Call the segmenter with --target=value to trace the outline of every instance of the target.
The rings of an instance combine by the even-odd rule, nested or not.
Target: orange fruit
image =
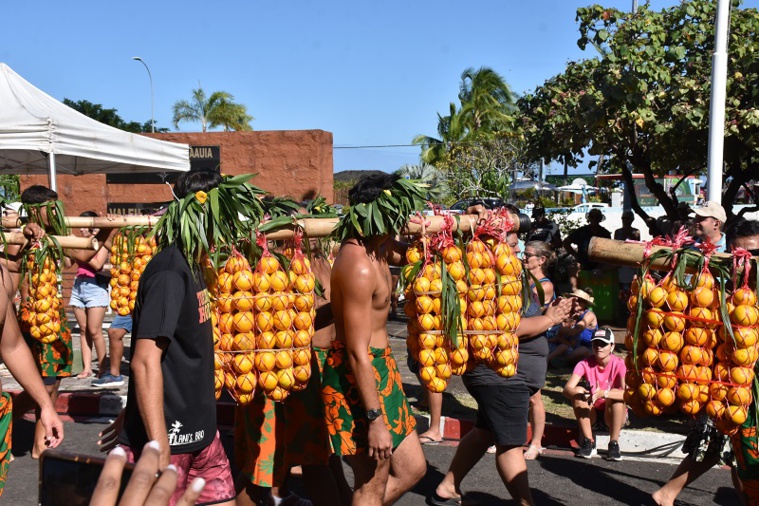
[[[695,306],[707,308],[711,306],[714,300],[714,293],[711,288],[703,287],[697,287],[691,292],[690,299],[691,304]]]
[[[647,383],[643,383],[638,387],[637,394],[643,399],[652,399],[657,395],[656,388],[652,385]]]
[[[417,296],[415,303],[415,310],[418,315],[431,313],[433,309],[433,305],[432,298],[426,295]]]
[[[258,385],[266,392],[270,392],[276,388],[278,384],[278,377],[276,372],[269,370],[271,371],[260,372],[258,380]]]
[[[253,333],[249,332],[239,333],[234,336],[231,348],[234,351],[241,351],[252,350],[256,348],[255,341],[255,337]]]
[[[651,328],[653,329],[648,329],[642,334],[641,339],[642,342],[645,346],[654,347],[658,346],[662,338],[662,332],[657,328]],[[632,350],[632,346],[628,349]]]
[[[252,284],[252,290],[257,293],[264,293],[269,291],[271,287],[271,283],[268,274],[261,272],[257,271],[253,273],[251,282]]]
[[[675,403],[676,397],[674,391],[669,388],[660,388],[656,394],[656,399],[659,404],[664,407],[668,407]]]
[[[692,416],[698,414],[701,408],[701,404],[696,400],[691,400],[687,401],[681,402],[679,404],[680,411],[684,413]]]
[[[733,405],[731,404],[726,407],[723,417],[730,421],[733,425],[739,426],[743,424],[746,420],[748,414],[746,406],[740,405]]]
[[[667,296],[667,305],[671,311],[676,312],[682,312],[686,309],[688,302],[688,296],[685,291],[678,290],[670,292]]]
[[[442,393],[447,386],[447,382],[441,378],[436,377],[431,379],[430,383],[427,385],[429,390],[435,393]]]
[[[749,348],[743,348],[734,350],[731,355],[731,362],[739,366],[743,366],[748,367],[753,366],[757,359],[757,353],[756,348],[753,347]]]
[[[733,405],[744,405],[746,406],[750,404],[752,397],[750,390],[747,387],[740,386],[729,388],[726,397],[729,403]]]
[[[301,275],[305,274],[310,273],[311,267],[309,259],[302,255],[292,257],[290,264],[290,270],[296,274]]]
[[[261,373],[268,371],[273,371],[276,365],[276,357],[274,352],[268,351],[263,352],[256,352],[254,359],[254,364],[256,369]]]
[[[252,309],[254,305],[254,301],[253,294],[248,291],[243,291],[241,290],[234,293],[232,297],[232,301],[236,309],[243,312],[248,311]]]
[[[459,262],[462,258],[462,252],[458,247],[454,246],[445,246],[441,252],[441,256],[443,260],[446,264],[451,264],[455,262]]]
[[[663,312],[657,309],[653,309],[643,312],[643,323],[647,325],[651,328],[657,328],[661,326],[665,318]]]
[[[659,343],[659,347],[665,350],[677,353],[682,349],[684,344],[684,340],[681,333],[674,331],[669,331],[671,332],[666,332]]]
[[[673,352],[665,350],[661,350],[659,353],[658,362],[661,369],[666,372],[671,372],[676,370],[679,364],[678,355]]]
[[[688,315],[694,319],[690,320],[691,325],[695,327],[706,327],[712,324],[710,322],[700,320],[713,320],[712,312],[708,308],[700,307],[696,306],[689,309]]]
[[[280,387],[284,390],[288,390],[294,385],[295,381],[294,374],[292,368],[280,369],[282,370],[277,371],[278,385]]]
[[[421,380],[428,385],[432,379],[436,377],[436,370],[434,366],[428,366],[426,367],[421,367],[419,372]]]
[[[447,363],[439,364],[435,366],[437,377],[446,380],[450,378],[452,374],[451,366]]]
[[[655,348],[650,347],[643,349],[641,356],[642,363],[646,365],[651,366],[658,364],[659,358],[659,351]],[[629,354],[628,356],[632,358]]]
[[[656,416],[660,415],[662,411],[662,407],[657,401],[651,400],[646,400],[643,405],[643,409],[645,413],[649,415]]]
[[[759,331],[757,328],[747,327],[737,327],[733,329],[735,343],[738,347],[747,348],[755,346],[759,340]]]
[[[244,393],[249,393],[253,391],[257,382],[256,375],[252,372],[251,372],[237,376],[236,381],[237,390]]]
[[[746,367],[732,367],[729,372],[729,376],[732,381],[735,385],[742,386],[749,386],[754,378],[754,373],[752,368]],[[716,366],[715,371],[716,373]]]
[[[733,304],[738,305],[755,306],[757,303],[757,296],[755,292],[748,287],[741,287],[733,292],[732,299]]]
[[[277,292],[283,292],[287,290],[290,285],[289,279],[287,275],[284,271],[279,270],[269,275],[269,279],[271,286],[271,290]]]
[[[263,350],[267,350],[272,349],[276,347],[276,334],[271,331],[265,331],[258,334],[256,339],[257,343],[257,348]]]
[[[729,389],[728,386],[722,383],[713,383],[709,385],[711,399],[718,401],[722,401],[727,398],[727,393]]]
[[[248,270],[241,270],[233,274],[233,284],[238,290],[243,291],[250,291],[253,287],[253,273]]]
[[[408,264],[413,264],[421,260],[421,256],[422,252],[416,245],[412,245],[407,248],[405,256]]]
[[[258,330],[262,332],[271,331],[274,327],[274,319],[272,313],[268,312],[259,312],[255,317],[255,323]]]
[[[310,365],[306,364],[304,365],[298,365],[293,368],[293,375],[296,383],[301,384],[307,384],[311,376],[311,370]]]
[[[254,317],[252,312],[248,311],[246,312],[239,312],[234,314],[233,319],[234,326],[237,332],[247,332],[251,331],[254,327],[254,323],[256,320]]]
[[[737,325],[748,326],[755,326],[759,320],[759,310],[754,306],[738,305],[731,311],[730,316],[731,322]]]
[[[686,343],[690,345],[703,347],[708,343],[710,335],[714,332],[706,328],[698,327],[690,327],[686,330],[684,338]]]
[[[416,295],[423,295],[430,291],[430,280],[424,277],[417,277],[414,281],[413,286],[413,290]]]
[[[685,318],[681,314],[675,313],[671,313],[666,315],[664,319],[664,324],[667,329],[671,331],[678,332],[682,332],[685,327]]]
[[[300,275],[294,280],[293,286],[297,292],[302,293],[309,293],[314,291],[315,285],[315,279],[314,275],[309,273]]]
[[[293,339],[293,346],[298,347],[303,347],[310,346],[312,337],[310,332],[306,330],[297,330]]]
[[[711,400],[706,404],[705,409],[706,413],[710,418],[714,419],[718,419],[722,417],[726,409],[726,405],[718,400]]]
[[[705,287],[710,289],[714,288],[715,282],[714,278],[708,271],[704,271],[699,273],[697,279],[697,287]]]
[[[275,368],[282,370],[292,367],[293,359],[291,350],[282,350],[275,353]]]
[[[447,265],[447,270],[452,279],[455,281],[463,280],[466,274],[466,269],[461,261],[457,261]]]
[[[680,359],[683,364],[697,365],[701,362],[703,355],[703,349],[697,346],[685,345],[682,349],[680,353]]]
[[[270,254],[264,254],[259,261],[258,265],[258,269],[265,273],[270,275],[280,270],[280,263],[275,257]]]
[[[292,352],[293,359],[293,363],[298,366],[304,366],[309,364],[311,359],[311,349],[297,349]]]
[[[292,347],[294,342],[295,332],[290,330],[280,330],[275,333],[275,348],[288,349]]]
[[[234,371],[238,374],[244,374],[248,373],[253,369],[254,365],[254,353],[249,352],[247,353],[240,353],[234,354],[234,358],[232,363],[232,367]]]

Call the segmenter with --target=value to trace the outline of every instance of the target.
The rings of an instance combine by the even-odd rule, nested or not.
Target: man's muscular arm
[[[131,363],[134,384],[136,389],[136,399],[148,439],[158,441],[161,447],[160,469],[164,469],[170,464],[170,451],[163,407],[164,401],[163,379],[161,365],[161,358],[166,346],[166,338],[159,338],[155,339],[137,339],[134,347],[134,356]]]
[[[339,276],[344,330],[348,361],[356,379],[357,386],[366,410],[381,409],[374,371],[368,351],[372,335],[372,298],[376,288],[376,278],[373,267],[369,261],[363,259],[353,263]],[[380,417],[369,423],[368,444],[368,457],[380,460],[390,458],[392,451],[392,438],[384,422],[384,417]]]
[[[45,430],[45,438],[48,446],[55,448],[64,439],[63,425],[46,390],[30,350],[24,341],[17,322],[13,304],[9,301],[16,290],[11,277],[6,268],[0,268],[2,279],[3,287],[0,291],[0,326],[1,330],[0,347],[0,355],[13,376],[39,406],[41,411],[40,419]]]

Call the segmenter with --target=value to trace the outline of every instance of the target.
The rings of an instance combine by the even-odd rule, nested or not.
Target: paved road
[[[541,505],[610,504],[638,505],[651,503],[648,498],[673,471],[674,466],[652,462],[627,461],[612,463],[601,459],[579,460],[565,453],[555,452],[529,464],[529,475],[536,502]],[[16,459],[11,465],[8,481],[1,504],[28,506],[37,504],[37,490],[38,464],[29,457],[28,441],[31,435],[32,423],[20,421],[14,431],[14,452]],[[482,506],[509,504],[508,495],[495,469],[494,456],[486,455],[462,484],[466,492]],[[714,468],[681,495],[682,503],[703,506],[737,504],[737,498],[732,488],[728,470]],[[398,505],[413,506],[422,504],[446,471],[455,451],[455,446],[425,446],[425,451],[429,464],[427,476],[414,490],[402,498]],[[104,421],[66,423],[66,439],[62,446],[63,450],[96,454],[96,434],[106,425]],[[231,437],[225,435],[224,440],[228,447]]]

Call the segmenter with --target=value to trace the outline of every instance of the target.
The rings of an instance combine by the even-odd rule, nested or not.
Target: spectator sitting
[[[571,265],[568,269],[571,285],[573,290],[577,289],[577,279],[580,270],[591,271],[599,269],[601,264],[590,260],[588,253],[590,242],[593,237],[602,237],[607,239],[611,239],[611,233],[599,224],[606,218],[600,209],[594,208],[587,213],[586,217],[588,224],[579,228],[568,235],[563,244],[566,251],[576,258],[577,264]]]
[[[548,339],[550,352],[547,359],[549,363],[555,357],[565,356],[573,364],[591,355],[591,342],[594,333],[598,326],[597,318],[591,307],[594,301],[591,288],[584,291],[578,289],[568,295],[576,301],[580,308],[576,317],[572,320],[561,325],[558,329],[554,327],[553,332],[549,332]]]
[[[582,444],[576,455],[583,458],[590,458],[597,454],[595,441],[592,432],[592,426],[601,412],[610,431],[610,440],[608,448],[607,459],[617,461],[621,460],[619,444],[619,436],[626,419],[626,409],[623,397],[625,386],[626,367],[623,359],[613,355],[614,345],[614,336],[610,328],[600,328],[594,334],[592,340],[593,355],[579,362],[575,367],[573,373],[564,388],[563,394],[571,400],[582,438]],[[585,386],[580,385],[581,380],[586,382]]]
[[[559,248],[562,244],[560,231],[558,225],[546,217],[545,207],[535,207],[532,212],[532,225],[527,238],[527,242],[538,241],[547,243],[555,250]]]

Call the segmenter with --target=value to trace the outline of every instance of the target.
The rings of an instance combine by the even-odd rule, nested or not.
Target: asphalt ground
[[[542,505],[618,505],[651,505],[650,494],[665,482],[674,470],[675,466],[657,462],[624,460],[620,462],[609,462],[599,458],[585,460],[574,458],[570,452],[549,451],[539,459],[528,463],[529,479],[536,503]],[[0,503],[21,506],[37,505],[39,464],[29,456],[32,425],[30,421],[20,420],[14,428],[14,460],[11,464],[7,484]],[[462,486],[467,498],[482,506],[514,504],[496,472],[494,455],[485,455],[463,482]],[[738,499],[732,487],[729,470],[715,467],[685,490],[680,497],[681,505],[707,506],[716,505],[726,506],[738,504]],[[422,505],[442,478],[456,450],[455,445],[424,446],[429,468],[424,479],[396,504],[405,506]],[[60,448],[65,451],[97,456],[97,434],[108,424],[106,419],[92,420],[84,422],[67,422],[65,426],[66,438]],[[221,435],[226,448],[231,451],[232,439],[230,432],[226,431]],[[302,493],[302,485],[298,478],[292,478],[292,488]],[[352,481],[350,469],[346,467],[347,478]]]

